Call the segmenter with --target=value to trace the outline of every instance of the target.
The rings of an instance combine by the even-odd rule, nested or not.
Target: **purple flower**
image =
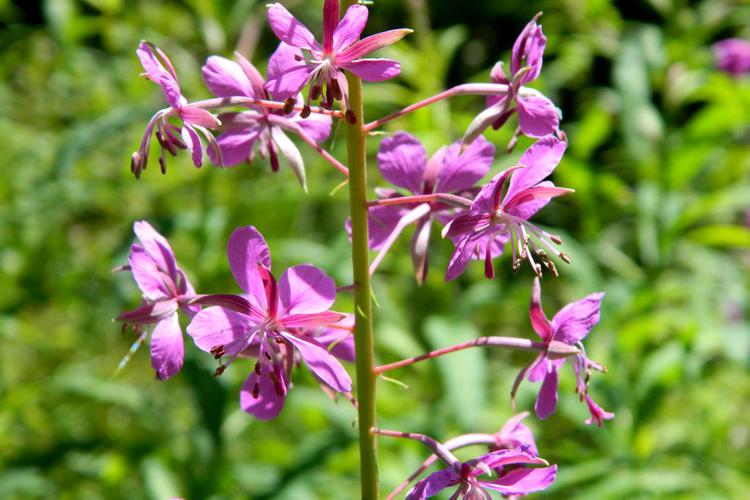
[[[574,367],[578,383],[578,391],[581,397],[586,397],[586,386],[582,373],[599,366],[587,359],[581,342],[600,320],[600,305],[604,292],[592,293],[580,300],[567,305],[557,312],[551,321],[547,319],[541,305],[541,291],[539,279],[535,277],[530,305],[530,317],[532,326],[541,339],[548,347],[547,351],[543,351],[522,373],[527,373],[531,382],[543,381],[535,406],[537,417],[544,419],[555,411],[558,397],[558,368],[564,363],[566,358],[559,358],[552,353],[556,343],[579,347],[580,351],[576,356]],[[607,418],[602,413],[601,418]]]
[[[504,95],[487,96],[487,109],[478,115],[469,126],[463,140],[465,144],[470,143],[490,125],[495,129],[499,129],[510,117],[514,112],[518,114],[519,130],[528,137],[539,138],[558,133],[559,121],[559,111],[552,102],[538,91],[524,86],[538,78],[541,71],[546,40],[541,26],[535,22],[541,14],[537,14],[526,26],[514,43],[510,65],[510,78],[505,74],[503,62],[498,62],[491,71],[491,82],[508,85],[508,92]],[[516,108],[510,107],[515,99]]]
[[[417,483],[407,494],[406,500],[422,500],[436,495],[444,489],[458,485],[458,488],[450,498],[472,500],[491,499],[490,491],[495,491],[505,495],[523,495],[547,488],[556,478],[557,465],[537,468],[522,467],[526,465],[548,465],[546,461],[531,454],[517,450],[499,450],[466,462],[452,464],[450,468],[437,471]],[[479,479],[483,475],[492,471],[498,472],[498,477],[494,479]],[[507,466],[514,466],[510,470]]]
[[[221,158],[211,149],[209,155],[213,162],[221,162],[225,166],[233,166],[245,161],[251,163],[255,155],[256,144],[261,158],[269,157],[273,172],[279,170],[278,152],[287,159],[301,185],[305,187],[305,171],[303,159],[298,149],[285,133],[284,129],[295,132],[302,128],[315,142],[321,142],[327,139],[331,128],[331,117],[317,113],[304,120],[297,115],[287,118],[279,111],[259,106],[251,107],[248,111],[225,113],[219,116],[223,126],[223,133],[217,137]],[[222,57],[210,56],[202,69],[203,78],[210,91],[217,97],[245,96],[252,98],[269,100],[270,96],[264,87],[265,82],[255,67],[239,53],[235,53],[238,63]]]
[[[182,310],[191,319],[201,308],[196,305],[188,305],[188,301],[195,297],[195,292],[182,270],[177,265],[174,254],[167,240],[146,221],[139,221],[134,224],[134,231],[141,244],[132,244],[128,267],[143,295],[144,303],[135,310],[124,312],[117,319],[126,325],[132,325],[140,332],[146,325],[155,324],[150,340],[151,363],[158,379],[167,379],[179,372],[183,364],[184,354],[183,336],[178,317],[178,310]]]
[[[428,160],[423,146],[415,137],[405,132],[398,132],[382,141],[378,154],[378,164],[380,172],[385,179],[415,195],[427,195],[435,193],[469,193],[472,198],[476,191],[471,192],[476,182],[483,178],[490,169],[495,153],[495,147],[483,138],[472,143],[463,153],[459,142],[441,148]],[[435,218],[444,224],[457,215],[456,208],[440,202],[377,206],[369,209],[369,247],[381,251],[372,266],[376,266],[407,225],[416,224],[417,228],[412,239],[411,250],[417,283],[422,283],[426,277],[428,266],[428,246],[432,223]],[[394,191],[381,190],[380,194],[387,198],[397,198],[402,195]]]
[[[369,53],[396,42],[413,30],[395,29],[359,39],[367,21],[368,11],[365,6],[356,4],[349,7],[343,18],[339,19],[339,0],[325,0],[323,14],[323,42],[322,47],[309,29],[292,16],[281,3],[271,4],[268,9],[268,19],[272,30],[282,43],[269,63],[268,80],[264,87],[278,98],[290,98],[297,95],[308,82],[312,85],[307,95],[306,105],[321,98],[324,106],[331,108],[335,99],[344,101],[348,120],[353,123],[354,115],[350,108],[347,81],[342,70],[346,69],[366,81],[383,81],[397,76],[400,72],[399,62],[388,59],[362,59]],[[303,118],[310,112],[307,108],[303,113]]]
[[[713,52],[717,67],[723,71],[728,73],[735,77],[750,73],[750,41],[737,38],[732,38],[717,42],[713,46]]]
[[[167,56],[157,46],[143,40],[136,52],[145,70],[144,76],[160,86],[170,107],[158,111],[148,123],[137,152],[133,153],[131,160],[131,170],[138,178],[147,165],[152,131],[156,129],[155,135],[161,146],[160,164],[162,172],[166,171],[165,149],[175,156],[178,148],[190,150],[194,166],[201,167],[203,157],[203,148],[198,131],[204,136],[212,148],[219,150],[214,137],[206,128],[217,128],[222,123],[213,115],[204,109],[190,106],[181,91],[173,65]],[[169,118],[174,116],[182,119],[182,128],[169,122]],[[218,158],[221,165],[221,158],[219,153]]]
[[[551,272],[556,273],[556,268],[541,245],[565,261],[569,261],[568,257],[556,249],[551,242],[559,244],[561,240],[532,224],[528,219],[549,202],[551,198],[571,193],[570,189],[556,187],[549,181],[544,181],[552,172],[559,162],[566,148],[566,143],[550,136],[536,142],[522,155],[518,166],[506,170],[496,175],[477,195],[468,213],[455,218],[443,229],[443,235],[452,238],[456,246],[450,260],[446,275],[446,280],[454,279],[463,273],[470,259],[485,259],[485,274],[489,279],[494,276],[493,259],[502,253],[505,243],[510,239],[513,256],[513,268],[517,271],[522,260],[527,260],[538,275],[542,274],[542,265],[535,262],[533,253]],[[504,184],[510,176],[510,182],[507,190],[503,196]]]
[[[202,303],[219,305],[204,309],[194,317],[187,330],[199,348],[214,355],[217,359],[225,358],[216,373],[220,375],[229,364],[241,354],[257,356],[256,366],[243,385],[240,396],[240,404],[243,409],[260,419],[273,419],[282,409],[290,384],[291,372],[297,352],[316,378],[334,390],[343,393],[351,392],[351,379],[342,366],[323,344],[311,336],[300,331],[334,325],[346,316],[329,310],[335,300],[336,288],[333,280],[318,268],[308,265],[300,265],[287,269],[277,283],[270,271],[271,261],[270,252],[262,235],[252,225],[236,229],[230,237],[227,250],[229,263],[235,279],[245,293],[240,296],[203,296]]]

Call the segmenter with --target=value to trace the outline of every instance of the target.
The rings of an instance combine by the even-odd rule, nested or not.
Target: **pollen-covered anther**
[[[216,358],[214,359],[218,359],[225,355],[226,353],[224,345],[218,345],[211,348],[210,353]]]
[[[517,258],[513,260],[512,265],[512,270],[514,274],[518,273],[518,272],[520,269],[522,262],[522,260]]]
[[[568,255],[562,252],[560,252],[559,256],[565,263],[570,264],[571,264],[572,261]]]
[[[292,97],[290,97],[285,100],[284,104],[283,111],[286,114],[290,114],[293,112],[296,102],[296,100]]]
[[[563,243],[562,239],[558,236],[550,233],[549,238],[554,244],[560,245]]]

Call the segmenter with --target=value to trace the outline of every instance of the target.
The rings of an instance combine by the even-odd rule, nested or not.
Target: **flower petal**
[[[368,210],[369,214],[368,221],[368,244],[370,249],[375,250],[379,250],[396,228],[405,211],[402,206],[390,205],[370,207]]]
[[[210,56],[202,68],[202,73],[203,79],[211,93],[218,97],[244,96],[255,97],[255,93],[253,88],[249,79],[239,64],[226,58],[218,56]]]
[[[552,319],[552,326],[554,329],[554,340],[560,341],[570,345],[572,345],[582,340],[599,321],[600,317],[600,306],[604,293],[600,292],[591,294],[580,300],[569,304],[562,308]]]
[[[268,6],[268,18],[270,26],[275,35],[282,41],[294,47],[303,48],[318,51],[322,49],[311,32],[300,22],[280,3],[275,3]]]
[[[194,317],[187,328],[187,332],[193,339],[197,347],[206,352],[211,352],[216,346],[224,346],[227,356],[232,356],[242,351],[246,346],[243,340],[249,338],[250,332],[256,323],[249,315],[243,314],[221,307],[212,306],[202,310]]]
[[[377,156],[379,169],[383,177],[390,182],[398,186],[403,187],[415,194],[420,194],[422,190],[422,185],[427,159],[426,153],[421,143],[413,136],[405,132],[398,132],[392,136],[385,138],[381,143]]]
[[[540,281],[538,277],[535,277],[532,289],[532,294],[530,304],[530,318],[532,326],[535,331],[545,343],[551,341],[553,332],[552,327],[543,310],[541,303],[541,292]]]
[[[551,174],[560,161],[566,149],[567,143],[550,136],[539,140],[523,153],[518,163],[526,166],[513,172],[505,199],[509,200],[517,193],[522,190],[535,185]]]
[[[309,136],[317,143],[320,143],[324,141],[329,137],[332,125],[332,120],[331,116],[318,113],[312,113],[308,118],[304,119],[300,118],[298,114],[291,117],[290,119],[298,124],[303,130]]]
[[[261,126],[249,127],[244,130],[234,130],[230,129],[218,136],[217,141],[221,151],[223,163],[224,167],[234,166],[247,161],[252,156],[253,147],[261,132]],[[216,163],[215,155],[211,149],[207,152],[212,161]]]
[[[265,311],[268,307],[265,290],[257,265],[260,264],[267,268],[271,268],[271,261],[270,252],[264,238],[254,226],[244,226],[236,229],[229,238],[227,249],[227,257],[234,277],[241,288],[249,294],[249,299],[261,310]]]
[[[169,65],[169,70],[164,66],[152,47],[148,42],[142,41],[136,51],[138,57],[146,73],[147,78],[160,86],[168,103],[172,106],[178,108],[181,106],[183,100],[178,82],[172,68],[171,63],[162,52],[157,49],[158,53],[165,58],[164,62]]]
[[[368,9],[363,5],[356,4],[350,6],[346,11],[344,16],[339,22],[333,34],[333,52],[339,52],[353,44],[359,39],[368,19]]]
[[[143,248],[159,267],[171,275],[177,274],[177,265],[174,253],[167,239],[157,231],[151,224],[144,220],[135,222],[132,229],[139,240]]]
[[[148,254],[144,248],[134,243],[131,248],[129,259],[130,268],[133,278],[146,299],[153,301],[173,296],[176,291],[172,291],[167,288],[165,281],[166,276],[164,270],[160,271],[154,259]]]
[[[273,99],[283,99],[296,96],[308,81],[309,77],[315,66],[298,59],[303,57],[300,50],[282,42],[270,57],[267,70],[267,80],[265,84],[265,89],[272,94]]]
[[[282,332],[281,335],[295,345],[305,363],[315,376],[331,388],[339,392],[347,392],[351,391],[352,382],[350,377],[346,371],[336,358],[331,355],[324,347],[313,340],[306,339],[298,336]]]
[[[196,167],[200,167],[202,165],[203,151],[203,147],[200,138],[195,130],[189,124],[184,124],[181,130],[181,136],[186,147],[191,153],[191,157],[193,162]]]
[[[353,362],[355,359],[355,349],[353,332],[354,322],[354,314],[347,314],[345,318],[330,326],[311,330],[309,334],[319,343],[328,349],[334,356],[345,361]]]
[[[279,314],[283,321],[283,316],[295,314],[312,314],[327,311],[334,303],[336,296],[336,289],[335,282],[325,273],[317,267],[310,265],[297,265],[286,270],[279,280],[279,296],[281,307]]]
[[[338,66],[342,66],[353,61],[361,58],[374,51],[397,42],[405,36],[413,32],[411,29],[394,29],[369,36],[361,40],[355,42],[336,55],[335,61]]]
[[[287,160],[304,191],[307,192],[306,175],[304,161],[297,147],[279,127],[271,127],[271,134],[274,142],[278,149]]]
[[[275,418],[283,408],[288,390],[289,383],[283,369],[268,362],[261,362],[260,367],[260,375],[254,370],[243,384],[240,394],[240,405],[243,410],[261,420],[269,420]],[[274,382],[272,372],[275,372],[275,376],[280,382]]]
[[[557,109],[553,103],[545,97],[539,96],[531,96],[525,97],[519,96],[517,99],[519,126],[524,135],[535,138],[540,138],[554,133],[559,128],[559,114]]]
[[[334,324],[342,320],[345,316],[345,314],[332,311],[325,311],[321,312],[308,314],[304,313],[288,315],[283,318],[283,326],[290,328],[305,328],[303,329],[315,328]]]
[[[461,143],[457,142],[448,147],[443,158],[442,166],[439,172],[437,185],[434,191],[448,193],[468,189],[485,176],[491,167],[495,152],[495,147],[481,135],[461,153]]]
[[[558,398],[558,372],[556,367],[551,363],[549,363],[548,370],[541,387],[535,405],[535,411],[539,419],[545,419],[550,415],[555,412]]]
[[[151,365],[156,372],[156,377],[161,380],[167,379],[179,372],[183,364],[184,358],[184,344],[181,329],[177,313],[163,319],[157,323],[152,334],[150,343]]]
[[[222,123],[211,113],[204,109],[196,107],[191,107],[187,106],[182,108],[180,115],[184,122],[187,124],[211,128],[218,128]]]
[[[501,475],[498,479],[490,481],[481,481],[481,484],[489,489],[501,492],[505,495],[524,495],[543,490],[550,486],[556,478],[557,466],[552,464],[552,466],[539,468],[521,468],[515,469]]]
[[[418,482],[406,495],[405,500],[423,500],[435,496],[444,489],[457,484],[461,481],[460,477],[453,469],[449,468],[437,471],[432,473],[424,479]]]
[[[394,60],[388,59],[370,59],[366,58],[356,60],[351,62],[341,63],[340,67],[350,71],[362,79],[366,81],[378,82],[387,80],[395,77],[400,74],[400,63]]]

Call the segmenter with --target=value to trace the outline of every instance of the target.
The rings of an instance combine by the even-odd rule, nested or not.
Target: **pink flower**
[[[321,342],[302,331],[334,325],[346,316],[329,310],[335,300],[336,288],[333,280],[318,268],[308,265],[300,265],[287,269],[277,283],[270,271],[271,261],[270,252],[261,234],[252,225],[236,229],[229,239],[227,253],[233,275],[244,292],[242,296],[203,296],[200,302],[206,304],[219,304],[203,310],[194,317],[187,330],[199,348],[214,355],[217,359],[226,358],[216,371],[219,376],[229,364],[241,354],[257,355],[256,366],[243,385],[240,396],[240,406],[261,420],[274,418],[282,410],[289,385],[296,352],[316,377],[333,390],[344,393],[351,392],[351,379],[342,366]]]
[[[558,368],[564,364],[566,358],[558,358],[553,353],[556,344],[578,347],[580,351],[577,355],[574,366],[578,383],[578,392],[589,401],[585,382],[581,374],[591,368],[600,366],[587,359],[581,342],[600,320],[600,302],[605,293],[601,292],[591,294],[580,300],[567,305],[557,312],[550,322],[545,315],[541,303],[541,291],[539,279],[535,277],[530,305],[530,316],[532,327],[549,349],[541,352],[531,365],[523,370],[521,374],[528,374],[528,379],[532,382],[542,381],[542,385],[536,401],[535,410],[538,417],[544,419],[555,411],[558,397]],[[601,423],[601,418],[609,418],[603,412],[595,416],[592,409],[592,417]]]
[[[415,137],[405,132],[398,132],[382,141],[378,154],[378,168],[385,179],[415,195],[427,195],[435,193],[469,194],[472,198],[475,192],[474,185],[488,173],[493,160],[496,148],[482,137],[461,152],[461,144],[457,142],[441,148],[428,160],[423,146]],[[369,248],[381,251],[373,265],[381,259],[407,225],[415,223],[417,227],[412,239],[411,252],[417,282],[422,283],[426,277],[428,266],[428,246],[432,223],[435,219],[445,224],[459,213],[456,208],[441,202],[377,206],[369,209]],[[379,194],[388,199],[403,196],[395,191],[381,190]]]
[[[323,45],[319,43],[309,29],[292,16],[281,3],[271,4],[268,9],[268,18],[272,31],[282,42],[269,64],[268,79],[264,87],[278,98],[290,98],[297,95],[307,83],[312,84],[306,99],[307,104],[320,98],[323,105],[331,109],[335,100],[344,100],[348,120],[353,123],[354,115],[349,106],[348,83],[342,70],[347,70],[367,81],[383,81],[397,76],[400,72],[399,62],[388,59],[368,59],[362,57],[376,50],[396,42],[412,31],[407,29],[392,30],[359,39],[367,21],[368,11],[365,6],[356,4],[349,7],[343,18],[339,19],[339,0],[325,0],[323,14]],[[309,110],[304,110],[302,116],[309,114]]]
[[[331,117],[317,113],[304,120],[297,115],[288,118],[284,117],[282,112],[259,106],[252,107],[247,111],[220,114],[224,132],[216,138],[220,149],[220,157],[212,150],[208,151],[210,158],[217,163],[221,162],[225,166],[233,166],[246,161],[250,164],[254,158],[256,146],[261,158],[269,157],[273,172],[279,170],[278,152],[286,158],[301,184],[305,187],[305,168],[301,154],[293,142],[287,136],[283,130],[295,132],[302,128],[315,142],[322,142],[328,137],[331,127]],[[255,67],[240,54],[235,53],[238,63],[222,57],[210,56],[202,69],[203,78],[210,91],[217,97],[243,96],[268,100],[270,96],[264,87],[265,82]]]
[[[502,62],[498,62],[491,71],[491,82],[508,85],[508,92],[504,95],[487,96],[487,109],[478,115],[469,126],[463,140],[465,144],[470,143],[490,125],[495,129],[499,129],[510,117],[514,112],[518,114],[519,130],[528,137],[539,138],[558,133],[559,121],[559,111],[551,101],[536,90],[525,86],[538,78],[541,71],[546,40],[541,26],[535,22],[541,14],[537,14],[526,26],[514,43],[510,66],[511,77],[506,76]],[[515,108],[510,107],[514,99],[516,104]]]
[[[471,500],[490,499],[490,491],[495,491],[505,495],[523,495],[545,489],[555,480],[557,469],[556,465],[538,468],[528,468],[523,465],[548,465],[546,461],[526,452],[518,450],[499,450],[466,462],[451,464],[451,467],[437,471],[417,483],[407,494],[406,500],[422,500],[436,495],[446,488],[459,486],[450,498]],[[485,474],[489,475],[492,470],[499,474],[495,479],[479,479]],[[510,470],[507,466],[513,466]]]
[[[203,148],[198,131],[202,134],[213,148],[218,151],[218,147],[213,136],[206,128],[217,128],[221,122],[213,115],[204,109],[190,106],[181,91],[173,65],[167,56],[157,46],[142,40],[136,52],[145,70],[144,76],[160,86],[170,107],[158,111],[148,123],[137,152],[133,153],[131,160],[131,170],[138,178],[147,165],[152,131],[156,129],[155,135],[161,146],[160,164],[162,172],[166,171],[165,149],[175,156],[178,149],[186,149],[191,152],[194,165],[200,168],[203,157]],[[182,120],[182,128],[170,123],[169,118],[175,116]],[[221,165],[221,157],[219,153],[218,158]]]
[[[551,272],[556,273],[556,268],[541,245],[565,261],[569,261],[568,257],[556,249],[551,242],[559,244],[561,240],[532,224],[528,219],[549,202],[551,198],[571,193],[570,189],[556,187],[549,181],[544,181],[557,166],[566,148],[566,143],[550,136],[536,142],[522,155],[518,166],[506,170],[496,175],[477,195],[468,213],[455,218],[443,229],[443,235],[451,238],[456,246],[450,260],[445,280],[453,280],[464,272],[470,259],[485,259],[485,274],[489,279],[494,276],[493,259],[502,253],[506,242],[511,241],[514,271],[518,269],[522,260],[527,260],[537,275],[542,274],[542,265],[535,262],[534,253]],[[510,182],[507,190],[503,196],[504,184],[509,177]]]
[[[139,308],[122,313],[117,319],[126,325],[132,325],[139,331],[147,325],[155,324],[150,340],[151,363],[158,379],[167,379],[179,372],[183,364],[184,354],[183,336],[177,313],[181,309],[190,319],[201,309],[196,305],[188,305],[188,301],[195,297],[195,292],[182,270],[177,265],[174,254],[167,240],[146,221],[139,221],[134,224],[134,231],[140,242],[132,245],[128,267],[143,295],[144,302]]]
[[[713,46],[713,52],[717,67],[735,77],[750,73],[750,41],[737,38],[732,38],[717,42]]]
[[[591,415],[591,417],[584,422],[589,425],[596,422],[597,426],[601,427],[603,423],[603,420],[610,420],[614,418],[615,414],[604,410],[593,401],[587,393],[584,397],[585,402],[586,402]]]

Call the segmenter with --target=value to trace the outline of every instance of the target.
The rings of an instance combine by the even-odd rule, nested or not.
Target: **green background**
[[[206,56],[240,50],[261,68],[276,43],[266,24],[264,1],[52,0],[40,3],[0,1],[0,498],[214,498],[351,499],[358,495],[355,413],[346,401],[330,402],[304,369],[294,373],[295,386],[279,419],[259,422],[239,410],[238,389],[253,365],[239,360],[219,379],[212,377],[215,361],[190,345],[183,373],[167,382],[155,382],[145,348],[116,376],[115,369],[135,338],[111,319],[138,304],[139,294],[130,277],[110,270],[126,262],[134,220],[147,219],[169,238],[179,260],[200,292],[238,292],[225,260],[225,242],[235,226],[253,224],[268,238],[276,274],[303,261],[322,267],[342,285],[351,281],[348,239],[342,229],[347,209],[346,189],[330,194],[342,178],[302,144],[311,192],[304,196],[286,164],[275,176],[265,161],[230,169],[194,168],[185,153],[169,161],[167,175],[161,176],[156,160],[137,182],[127,168],[150,114],[164,106],[159,89],[141,77],[135,49],[140,39],[153,40],[173,58],[185,94],[192,99],[209,97],[198,72]],[[562,234],[574,264],[561,266],[561,278],[543,280],[547,314],[592,291],[606,290],[601,321],[586,341],[589,355],[610,369],[591,384],[595,399],[618,416],[600,429],[582,424],[588,413],[575,397],[573,370],[562,370],[559,411],[545,422],[530,418],[542,456],[561,467],[556,484],[543,496],[559,498],[744,498],[750,489],[750,326],[748,322],[750,119],[750,77],[735,79],[715,70],[710,44],[733,35],[750,39],[750,4],[745,1],[569,1],[560,2],[375,0],[366,32],[413,26],[417,32],[382,53],[402,61],[402,77],[386,83],[366,85],[366,115],[372,119],[457,83],[488,80],[489,69],[499,58],[507,61],[514,38],[538,9],[549,41],[542,76],[534,85],[561,107],[571,147],[552,180],[577,192],[550,204],[534,220]],[[446,284],[442,278],[452,245],[432,235],[430,277],[421,288],[414,283],[408,251],[409,229],[375,277],[377,360],[387,362],[482,335],[532,336],[527,307],[532,275],[527,267],[514,277],[508,257],[498,260],[496,279],[488,282],[475,262],[459,280]],[[512,413],[508,396],[515,373],[531,358],[526,354],[473,350],[391,373],[411,389],[381,381],[378,408],[382,427],[427,433],[443,440],[464,432],[495,432]],[[388,125],[418,135],[430,153],[459,137],[483,104],[482,98],[460,97]],[[399,483],[427,454],[417,443],[380,439],[381,472],[384,492]],[[499,147],[493,173],[510,165],[531,142],[523,138],[513,154],[502,154],[516,122],[487,136]],[[296,1],[287,6],[316,32],[320,32],[320,2]],[[519,393],[518,410],[531,410],[538,386],[526,382]],[[335,127],[328,148],[345,159],[343,130]],[[374,167],[378,138],[371,140],[370,185],[386,185]],[[336,308],[351,311],[351,297],[341,296]]]

